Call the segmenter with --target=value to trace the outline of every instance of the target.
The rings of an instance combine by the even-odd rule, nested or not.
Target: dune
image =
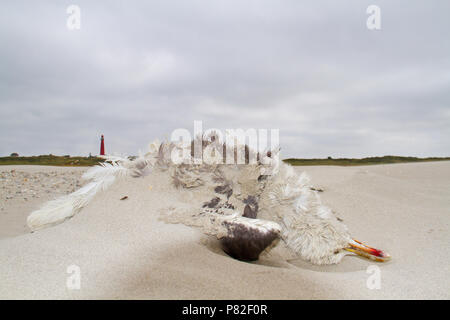
[[[216,239],[205,235],[197,229],[181,224],[170,224],[161,219],[161,211],[178,203],[170,182],[157,172],[138,178],[126,177],[116,182],[105,192],[100,193],[77,215],[61,224],[34,232],[0,238],[0,299],[449,299],[450,277],[450,183],[450,161],[422,163],[348,167],[315,166],[294,168],[309,173],[313,185],[325,191],[321,194],[322,200],[341,217],[357,239],[387,250],[392,256],[392,261],[379,263],[348,255],[338,265],[317,266],[301,260],[284,260],[276,250],[263,255],[258,261],[249,263],[235,260],[223,253]],[[34,203],[26,207],[13,207],[8,213],[22,219],[39,205]],[[374,269],[379,268],[381,288],[370,289],[366,284]],[[73,265],[80,273],[80,289],[66,285],[72,276]],[[37,170],[31,166],[20,166],[21,170]],[[4,223],[0,229],[8,228]]]

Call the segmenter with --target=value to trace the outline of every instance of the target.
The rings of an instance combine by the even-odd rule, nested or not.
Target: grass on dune
[[[443,161],[450,160],[450,157],[436,157],[422,158],[412,157],[390,156],[384,156],[382,157],[369,157],[360,159],[350,158],[344,158],[334,159],[330,158],[324,159],[301,159],[293,158],[282,160],[285,162],[290,164],[294,166],[303,166],[324,165],[347,166],[369,165],[386,164],[403,163],[416,162],[420,162]]]
[[[81,157],[77,156],[73,157],[66,156],[44,155],[39,156],[19,157],[0,157],[0,165],[38,165],[61,166],[92,166],[104,161],[105,160],[97,157]]]
[[[324,159],[303,159],[291,158],[283,160],[285,162],[295,166],[331,165],[338,166],[351,166],[366,165],[389,164],[397,163],[420,162],[441,161],[450,160],[450,157],[435,157],[423,158],[411,157],[389,156],[384,156],[382,157],[371,157],[359,159],[349,158],[344,158],[334,159],[330,158]],[[61,166],[92,166],[104,161],[105,160],[97,157],[81,157],[77,156],[73,157],[66,156],[44,155],[39,156],[19,157],[0,157],[0,165],[38,165]]]

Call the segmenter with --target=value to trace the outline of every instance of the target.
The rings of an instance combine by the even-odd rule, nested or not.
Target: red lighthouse
[[[105,136],[101,135],[101,142],[100,151],[100,155],[105,155],[104,139],[104,137]]]

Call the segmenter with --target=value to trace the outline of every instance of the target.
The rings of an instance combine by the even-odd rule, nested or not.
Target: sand
[[[264,256],[259,262],[247,263],[231,259],[221,251],[216,241],[197,230],[183,225],[167,224],[159,219],[161,209],[171,205],[173,188],[156,173],[140,179],[128,178],[113,185],[107,192],[98,194],[94,200],[76,216],[62,224],[29,234],[24,226],[26,216],[44,202],[54,197],[52,193],[28,200],[10,199],[2,204],[3,209],[0,213],[0,299],[249,299],[450,299],[450,162],[429,163],[403,164],[357,167],[297,167],[296,170],[309,172],[315,187],[323,189],[322,198],[344,221],[355,238],[375,247],[388,251],[393,257],[389,263],[377,263],[357,257],[345,257],[339,265],[317,266],[298,260],[288,262],[279,260],[275,254]],[[26,166],[3,166],[0,171],[17,170],[31,173],[37,171],[54,170],[63,174],[75,168],[65,168]],[[368,289],[366,282],[371,275],[366,271],[371,265],[379,268],[381,279],[381,289]],[[66,271],[72,266],[80,267],[80,290],[67,287],[67,281],[74,278]]]
[[[31,211],[37,208],[43,203],[47,201],[72,192],[78,189],[83,183],[81,176],[88,169],[81,167],[74,167],[70,168],[64,167],[38,166],[13,166],[0,166],[0,238],[9,237],[27,233],[26,218]]]

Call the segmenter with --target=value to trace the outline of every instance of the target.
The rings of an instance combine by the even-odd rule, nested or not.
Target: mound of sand
[[[402,164],[364,167],[300,167],[295,170],[306,170],[312,178],[312,183],[325,191],[321,195],[325,204],[333,208],[344,221],[357,239],[387,250],[394,257],[390,262],[382,264],[355,257],[345,257],[339,265],[315,266],[299,260],[283,261],[276,250],[263,256],[258,262],[248,263],[234,260],[222,252],[216,240],[205,236],[195,229],[184,225],[168,224],[160,220],[162,209],[179,204],[177,197],[189,197],[189,193],[176,194],[169,181],[157,173],[139,178],[126,178],[117,182],[106,192],[98,194],[91,203],[76,216],[60,225],[28,234],[0,239],[0,298],[75,299],[282,299],[394,299],[427,298],[448,299],[450,255],[449,209],[450,205],[450,161],[436,163]],[[381,279],[381,289],[369,289],[365,283],[371,275],[365,271],[372,265],[379,267]],[[66,286],[73,275],[71,265],[80,270],[80,290]],[[23,220],[24,213],[16,213]]]

